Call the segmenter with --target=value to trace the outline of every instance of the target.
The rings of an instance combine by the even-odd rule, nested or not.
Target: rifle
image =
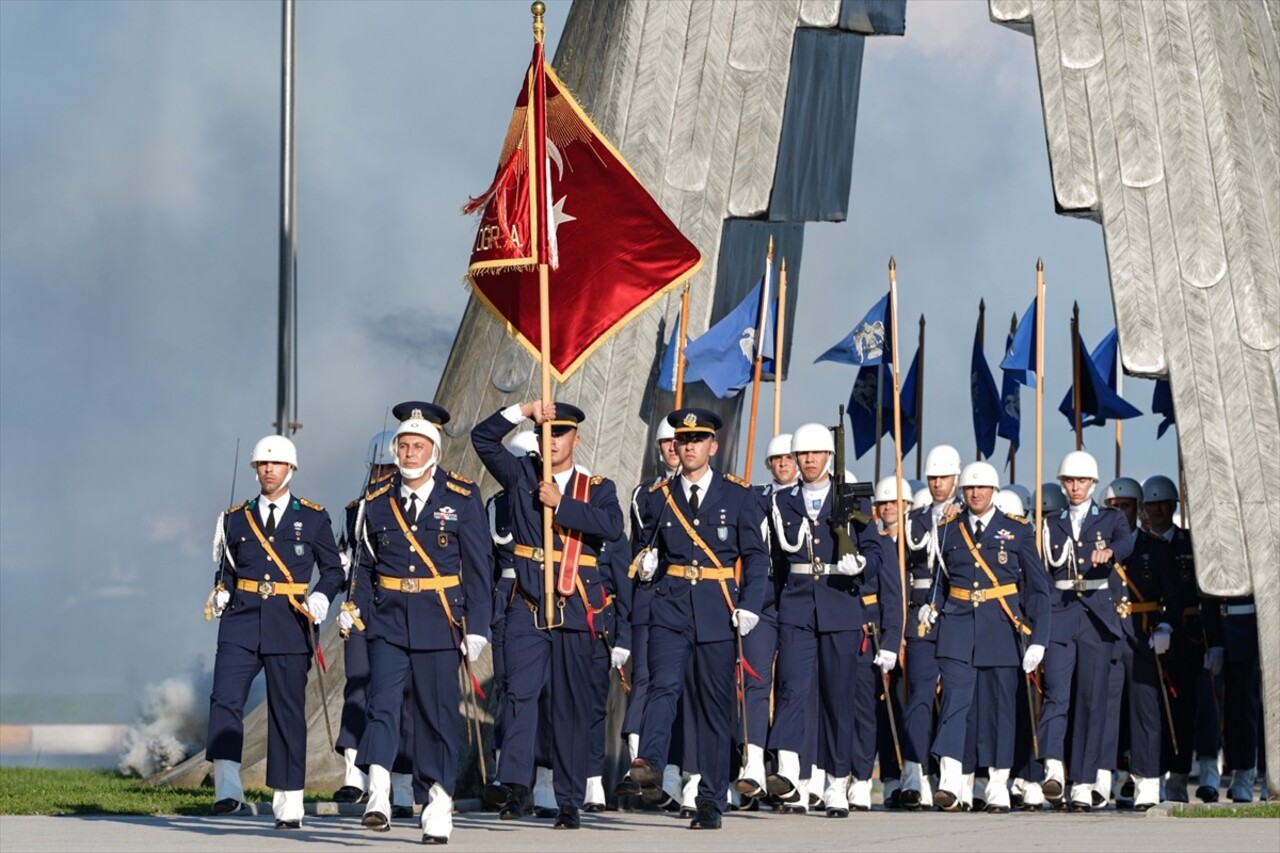
[[[874,494],[874,486],[870,483],[847,482],[845,476],[845,429],[844,424],[845,406],[839,405],[839,422],[834,428],[834,462],[832,502],[837,544],[836,561],[847,555],[858,554],[857,546],[849,531],[849,524],[854,523],[864,526],[871,523],[871,517],[862,508],[864,500],[870,500]]]
[[[354,541],[351,545],[352,552],[349,568],[349,580],[346,599],[341,606],[341,610],[352,614],[354,628],[359,631],[365,631],[365,626],[359,616],[355,615],[356,607],[354,600],[362,546],[365,539],[361,531],[364,521],[365,497],[372,483],[374,467],[386,464],[382,459],[384,450],[382,438],[386,431],[389,408],[384,413],[383,429],[378,434],[378,447],[376,453],[371,454],[366,466],[360,493],[360,500],[351,534]],[[350,635],[350,629],[342,629],[340,633],[345,641]]]

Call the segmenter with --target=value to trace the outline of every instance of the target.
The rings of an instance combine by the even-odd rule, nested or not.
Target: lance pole
[[[551,454],[552,423],[549,414],[552,406],[550,360],[549,275],[549,244],[547,232],[547,206],[548,175],[546,166],[545,81],[543,76],[544,4],[536,2],[530,7],[534,17],[533,30],[538,65],[534,69],[534,90],[532,118],[534,124],[538,174],[531,178],[537,188],[537,239],[539,285],[540,349],[540,368],[542,421],[540,425],[541,473],[543,482],[553,482]],[[552,625],[555,611],[553,514],[550,507],[542,505],[543,546],[543,607],[545,622],[548,628]]]
[[[785,299],[787,280],[786,260],[784,256],[781,265],[776,304],[776,331],[774,353],[774,395],[773,436],[777,436],[781,431],[782,371],[784,347],[785,307]]]
[[[685,358],[685,350],[687,334],[687,322],[690,294],[690,285],[687,281],[682,292],[677,344],[677,369],[675,385],[675,409],[681,409],[683,404],[683,390],[685,369],[686,365]]]
[[[1043,488],[1043,404],[1044,369],[1043,355],[1044,351],[1044,305],[1045,289],[1043,260],[1038,257],[1036,268],[1036,316],[1035,320],[1036,338],[1036,453],[1035,458],[1036,510],[1036,543],[1038,552],[1043,556],[1042,526]]]
[[[922,479],[922,472],[924,437],[923,432],[924,420],[923,416],[924,394],[925,364],[925,317],[922,313],[919,320],[918,347],[917,359],[918,371],[915,392],[915,408],[917,423],[917,435],[915,451],[916,471],[916,479]]]
[[[770,282],[772,274],[773,248],[773,240],[770,236],[767,255],[765,275],[762,284],[758,312],[758,319],[755,334],[755,349],[750,416],[743,479],[750,484],[753,461],[759,392],[761,381],[763,358],[763,342],[767,327]]]
[[[1016,447],[1012,440],[1010,440],[1009,453],[1008,457],[1009,463],[1010,475],[1009,479],[1011,483],[1017,483],[1016,470]],[[1012,315],[1010,327],[1010,336],[1016,335],[1017,323],[1017,315],[1015,310]],[[1019,415],[1020,413],[1020,403],[1021,387],[1019,384],[1016,390],[1019,400]]]
[[[985,343],[985,300],[980,297],[979,310],[976,333],[977,345],[980,349],[984,347]],[[977,447],[976,434],[975,439],[976,461],[983,461],[983,456],[981,449]],[[971,382],[971,395],[973,392],[973,387]],[[976,400],[972,401],[976,404]]]
[[[1080,337],[1079,322],[1079,311],[1078,302],[1074,302],[1071,324],[1073,384],[1073,399],[1075,442],[1075,450],[1080,451],[1082,447],[1082,416],[1081,355],[1080,351],[1082,344]]]
[[[1115,421],[1115,477],[1119,478],[1121,474],[1122,432],[1122,420],[1118,418]],[[1122,393],[1123,369],[1119,340],[1117,336],[1115,361],[1113,368],[1115,372],[1115,389],[1118,396]]]
[[[893,369],[893,405],[896,487],[896,504],[899,532],[896,540],[900,589],[905,591],[901,598],[901,611],[902,625],[906,624],[907,606],[905,567],[905,550],[906,538],[901,532],[906,529],[904,524],[905,512],[902,490],[903,474],[903,459],[902,448],[899,352],[897,328],[897,304],[896,261],[892,255],[889,262],[890,309],[891,317],[891,354]],[[901,653],[901,647],[893,649],[895,653]],[[888,681],[886,673],[885,687],[888,692]],[[892,721],[892,706],[888,710]]]

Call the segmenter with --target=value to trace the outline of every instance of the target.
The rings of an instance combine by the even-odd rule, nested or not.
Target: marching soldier
[[[951,446],[939,445],[929,451],[923,466],[928,488],[923,494],[932,502],[909,513],[906,527],[909,593],[907,623],[914,629],[906,632],[905,663],[907,682],[902,745],[904,763],[900,800],[905,809],[918,810],[933,802],[929,776],[930,748],[934,733],[935,698],[939,675],[936,653],[936,634],[931,628],[932,622],[920,619],[921,609],[936,611],[942,602],[934,579],[946,571],[941,562],[941,554],[955,528],[945,525],[962,510],[956,499],[956,481],[961,469],[959,453]]]
[[[1135,536],[1133,552],[1125,563],[1116,563],[1112,596],[1117,599],[1125,635],[1121,654],[1123,698],[1113,697],[1111,712],[1113,732],[1125,731],[1127,736],[1117,743],[1118,750],[1128,754],[1128,770],[1134,786],[1133,809],[1144,812],[1159,802],[1162,770],[1162,744],[1166,731],[1164,707],[1169,702],[1158,658],[1169,651],[1173,629],[1167,614],[1179,611],[1180,604],[1173,587],[1173,554],[1166,542],[1136,528],[1142,501],[1142,488],[1137,481],[1123,476],[1112,481],[1104,496],[1106,505],[1119,509]],[[1103,758],[1116,751],[1108,748]],[[1127,707],[1127,714],[1122,716],[1121,707]]]
[[[367,626],[371,672],[366,727],[359,746],[358,762],[369,767],[369,798],[362,824],[376,831],[390,830],[390,769],[396,754],[406,680],[413,686],[413,766],[416,785],[428,793],[421,820],[423,844],[446,844],[452,832],[453,793],[461,741],[458,672],[460,653],[473,663],[486,645],[491,603],[492,556],[483,501],[475,484],[458,473],[445,473],[439,466],[442,442],[439,427],[448,421],[449,412],[429,402],[405,402],[391,410],[400,423],[395,433],[398,472],[390,481],[366,494],[357,533],[364,548],[362,559],[371,567],[374,590]]]
[[[709,463],[719,447],[714,436],[723,423],[715,413],[699,409],[682,409],[669,414],[682,464],[681,476],[650,487],[640,507],[643,524],[636,541],[646,544],[636,556],[640,579],[656,588],[650,607],[649,657],[650,689],[642,723],[639,754],[632,764],[630,777],[643,788],[655,789],[663,779],[661,761],[667,754],[687,671],[691,673],[698,771],[701,775],[691,829],[718,829],[727,804],[734,710],[735,635],[745,638],[758,623],[768,577],[768,556],[760,530],[764,520],[760,499],[738,478],[713,472]],[[741,559],[741,586],[734,565]]]
[[[881,479],[876,485],[874,496],[874,516],[880,524],[881,568],[875,579],[877,589],[874,594],[878,600],[873,606],[879,611],[877,644],[878,649],[872,672],[876,693],[884,699],[876,704],[876,728],[880,773],[885,807],[895,808],[899,806],[900,767],[902,708],[898,696],[901,683],[899,657],[904,647],[903,580],[906,572],[898,557],[897,540],[901,530],[898,512],[899,481],[893,475]],[[870,784],[862,784],[856,789],[851,785],[850,801],[854,808],[864,811],[870,809]],[[910,507],[913,496],[909,484],[903,482],[901,491],[904,511]]]
[[[1120,510],[1100,506],[1091,499],[1098,482],[1097,462],[1086,451],[1072,451],[1063,458],[1057,475],[1069,502],[1068,509],[1046,519],[1043,538],[1045,561],[1053,573],[1052,629],[1045,659],[1045,693],[1038,738],[1045,765],[1044,796],[1056,805],[1065,793],[1064,758],[1069,725],[1072,748],[1068,775],[1072,782],[1070,806],[1073,811],[1089,811],[1093,803],[1092,790],[1100,769],[1114,760],[1102,757],[1108,713],[1109,678],[1123,632],[1110,585],[1114,563],[1126,561],[1132,552],[1134,536]]]
[[[344,635],[344,701],[335,748],[344,756],[344,783],[332,796],[337,803],[360,803],[367,797],[368,775],[357,764],[358,746],[365,727],[370,673],[367,638],[358,614],[371,612],[373,578],[368,563],[362,561],[363,547],[355,531],[357,518],[364,493],[374,489],[391,478],[395,471],[395,432],[385,431],[371,438],[367,455],[368,481],[360,497],[346,505],[342,558],[348,575],[347,599],[336,618]],[[400,737],[396,759],[391,769],[392,795],[391,818],[413,818],[412,739],[412,692],[406,689],[402,708]]]
[[[1228,794],[1234,803],[1252,803],[1262,742],[1262,708],[1256,607],[1253,595],[1226,597],[1205,597],[1202,603],[1204,627],[1207,649],[1203,665],[1212,678],[1221,674],[1223,685],[1222,718],[1222,742],[1226,768],[1233,772]]]
[[[1035,547],[1034,531],[1024,518],[1002,514],[991,502],[999,486],[999,475],[989,463],[975,462],[964,467],[958,480],[967,510],[940,525],[940,532],[950,526],[939,555],[946,570],[940,578],[939,600],[944,602],[940,615],[934,608],[919,608],[919,622],[930,629],[937,622],[936,654],[942,685],[942,708],[933,749],[940,766],[939,788],[934,794],[934,805],[946,811],[959,809],[967,739],[972,733],[977,764],[989,767],[985,796],[987,812],[1004,813],[1010,809],[1008,778],[1014,758],[1015,703],[1019,662],[1024,673],[1033,671],[1043,657],[1049,633],[1048,579]],[[970,711],[975,702],[983,712],[971,722]]]
[[[857,793],[865,788],[867,808],[870,804],[870,775],[874,758],[877,685],[871,670],[874,655],[864,640],[865,626],[877,623],[871,586],[882,561],[877,531],[870,522],[869,503],[858,508],[864,515],[859,522],[837,516],[829,465],[835,449],[831,431],[823,424],[804,424],[793,433],[792,446],[801,474],[801,483],[771,496],[773,534],[786,560],[774,572],[779,576],[778,609],[779,634],[778,697],[770,745],[777,750],[778,769],[768,780],[769,791],[787,804],[804,795],[799,788],[800,758],[808,726],[819,726],[816,765],[826,771],[828,782],[823,798],[828,817],[848,817],[850,776]],[[805,720],[805,710],[816,676],[820,707],[817,719]],[[839,540],[843,537],[857,543],[848,553],[840,553]]]
[[[613,481],[576,471],[573,457],[584,412],[568,403],[556,403],[545,412],[540,399],[502,409],[473,428],[471,441],[484,465],[509,494],[516,564],[515,592],[507,608],[505,662],[507,695],[504,742],[496,779],[484,788],[485,801],[499,808],[502,819],[521,819],[532,805],[529,784],[534,774],[534,748],[538,737],[539,695],[548,684],[553,703],[550,738],[555,797],[559,810],[555,825],[559,829],[579,829],[590,760],[586,738],[591,722],[593,667],[598,645],[604,642],[597,619],[609,603],[598,563],[603,544],[623,536],[622,514]],[[541,462],[531,457],[515,459],[503,448],[502,437],[525,418],[552,424],[551,459],[553,482],[541,482]],[[542,507],[553,509],[556,530],[550,564],[556,575],[555,622],[546,625],[544,615]]]
[[[274,790],[272,805],[276,829],[299,829],[302,817],[306,762],[305,688],[315,641],[312,625],[321,623],[342,587],[343,572],[328,513],[320,506],[290,493],[289,483],[298,466],[296,447],[288,438],[272,434],[256,442],[251,459],[262,494],[219,515],[214,542],[215,561],[219,567],[207,614],[220,617],[208,730],[206,756],[212,761],[215,790],[214,815],[233,814],[246,808],[240,772],[244,707],[253,679],[265,669],[269,727],[266,784]],[[315,587],[307,593],[313,566],[321,575]]]

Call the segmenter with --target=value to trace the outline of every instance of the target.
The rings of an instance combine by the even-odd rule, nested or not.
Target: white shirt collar
[[[970,526],[975,528],[979,522],[983,525],[984,531],[991,521],[996,509],[994,505],[989,506],[986,512],[980,516],[975,516],[971,511],[968,513]]]
[[[260,520],[264,523],[266,522],[269,514],[269,505],[274,504],[276,508],[276,521],[278,523],[284,510],[289,506],[291,499],[291,493],[286,490],[282,495],[273,500],[269,500],[266,495],[259,495],[258,506]]]
[[[562,495],[566,495],[568,490],[568,484],[576,469],[575,467],[571,467],[561,472],[553,474],[553,478],[559,488]]]
[[[695,481],[689,479],[688,475],[682,473],[679,478],[683,493],[687,501],[690,495],[690,487],[696,484],[699,488],[700,496],[700,501],[705,497],[712,483],[714,475],[714,470],[708,467],[701,478]]]
[[[1177,529],[1177,525],[1171,525],[1162,533],[1158,534],[1167,542],[1171,542]]]
[[[429,476],[425,482],[416,489],[409,488],[405,483],[401,482],[400,495],[402,499],[408,499],[411,494],[416,495],[419,503],[418,507],[419,511],[425,506],[433,489],[435,479],[433,470],[431,476]]]

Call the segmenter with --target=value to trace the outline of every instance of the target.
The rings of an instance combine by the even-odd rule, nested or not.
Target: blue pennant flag
[[[861,366],[891,363],[891,351],[889,305],[889,295],[887,294],[876,303],[845,338],[818,357],[815,362],[828,361]]]
[[[1035,387],[1037,342],[1036,337],[1036,299],[1033,300],[1018,325],[1000,365],[1006,376],[1012,375],[1018,383],[1031,387]]]
[[[1000,414],[997,435],[1009,440],[1011,449],[1016,452],[1020,443],[1020,403],[1021,385],[1015,373],[1011,371],[1003,371],[1000,405]],[[1006,352],[1011,347],[1013,338],[1011,333],[1006,342]]]
[[[913,358],[900,389],[902,432],[902,447],[901,454],[905,456],[915,447],[919,436],[919,422],[917,410],[917,395],[919,360],[919,350]],[[887,391],[887,404],[891,431],[892,427],[892,391],[890,387]]]
[[[676,384],[677,364],[677,356],[679,344],[679,321],[677,320],[670,338],[663,351],[658,376],[657,387],[662,390],[674,393]]]
[[[892,368],[886,364],[882,370],[877,366],[865,366],[859,369],[847,406],[847,411],[854,437],[854,458],[860,458],[876,444],[876,401],[878,396],[882,407],[880,435],[893,435],[893,405]],[[918,417],[916,413],[919,355],[918,351],[913,359],[900,389],[900,397],[904,456],[913,449],[918,440]],[[882,372],[883,382],[878,381]]]
[[[1082,427],[1104,425],[1109,418],[1121,420],[1141,416],[1141,412],[1122,398],[1114,389],[1115,373],[1118,366],[1118,340],[1114,328],[1095,349],[1092,356],[1086,349],[1082,339],[1077,333],[1076,340],[1080,362]],[[1058,409],[1074,427],[1074,384],[1068,391]]]
[[[1151,407],[1154,414],[1162,415],[1162,420],[1157,429],[1157,439],[1161,438],[1168,429],[1176,424],[1170,382],[1166,379],[1160,379],[1155,382]]]
[[[991,458],[994,453],[998,427],[1001,416],[1001,400],[983,350],[981,339],[975,331],[971,360],[970,381],[973,423],[976,448],[983,458]]]
[[[761,294],[765,281],[763,277],[737,306],[697,339],[685,344],[685,382],[703,381],[719,399],[734,396],[752,382],[755,354],[755,339],[759,325]],[[776,331],[776,301],[770,289],[768,296],[768,313],[764,329],[762,373],[773,373],[774,338]]]

